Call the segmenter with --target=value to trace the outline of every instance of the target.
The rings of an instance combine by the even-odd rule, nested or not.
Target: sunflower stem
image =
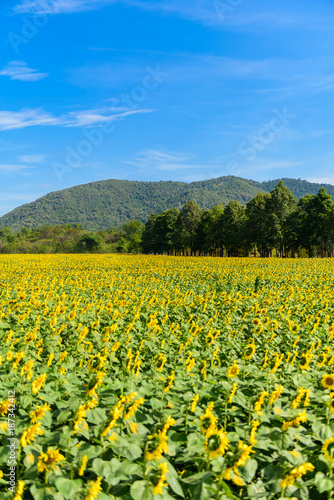
[[[226,432],[227,422],[227,415],[228,399],[228,394],[225,399],[225,403],[224,420],[224,424],[223,428],[224,432]]]

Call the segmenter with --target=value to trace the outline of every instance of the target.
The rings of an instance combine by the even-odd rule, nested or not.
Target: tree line
[[[298,200],[284,184],[281,180],[270,193],[259,193],[244,206],[237,201],[230,201],[226,206],[218,205],[211,209],[202,210],[193,200],[188,202],[180,209],[172,208],[159,214],[151,214],[145,224],[137,220],[128,222],[120,228],[111,228],[100,231],[87,231],[80,224],[50,225],[33,229],[24,228],[14,234],[9,227],[0,229],[0,253],[138,253],[153,254],[214,256],[307,257],[333,257],[334,241],[334,203],[323,187],[317,194],[307,195]]]
[[[212,209],[202,211],[196,203],[189,201],[180,211],[175,208],[150,216],[142,231],[142,249],[144,253],[183,255],[240,256],[256,256],[265,257],[278,256],[282,257],[333,256],[334,228],[334,203],[323,187],[317,194],[307,195],[298,200],[284,184],[281,180],[270,193],[259,193],[244,206],[237,201],[231,201],[225,207],[218,205]]]
[[[130,221],[121,228],[111,228],[100,231],[87,231],[81,224],[48,225],[37,228],[24,228],[14,234],[11,229],[7,227],[0,229],[0,253],[50,254],[57,253],[137,253],[141,252],[141,236],[143,224],[139,221]]]

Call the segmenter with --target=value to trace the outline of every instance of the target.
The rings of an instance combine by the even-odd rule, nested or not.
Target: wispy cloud
[[[52,14],[73,13],[94,10],[105,5],[114,3],[118,0],[23,0],[13,8],[15,13],[46,14]]]
[[[20,157],[19,155],[19,160],[25,163],[31,164],[32,163],[40,163],[44,161],[47,157],[46,155],[21,155]]]
[[[235,96],[236,102],[240,103],[240,97],[252,94],[256,96],[260,95],[269,100],[282,99],[308,94],[316,95],[325,92],[331,92],[334,88],[334,77],[333,70],[334,58],[330,56],[322,57],[321,64],[316,60],[311,58],[295,59],[280,57],[273,57],[254,59],[246,59],[206,54],[195,54],[188,52],[172,52],[163,54],[160,59],[162,69],[168,72],[168,79],[169,85],[180,84],[190,85],[189,92],[194,92],[199,86],[204,99],[209,95],[202,92],[203,85],[215,87],[218,83],[223,86],[224,91],[220,103],[224,100],[231,105],[231,96]],[[116,60],[112,62],[91,63],[68,70],[68,81],[72,84],[81,88],[123,88],[125,84],[134,85],[142,77],[143,63],[139,57],[135,58],[131,56],[125,62]],[[244,82],[254,82],[241,93],[238,86],[229,84],[232,80]]]
[[[90,127],[112,121],[120,120],[126,117],[134,114],[149,113],[155,111],[151,109],[134,109],[130,110],[124,108],[104,107],[93,110],[75,111],[56,117],[40,108],[34,109],[25,108],[17,112],[11,111],[0,111],[0,130],[4,130],[21,129],[33,126],[53,126],[76,127]]]
[[[323,184],[327,184],[334,185],[334,176],[327,176],[325,177],[307,177],[307,179],[306,180],[313,183]]]
[[[32,126],[43,125],[60,125],[61,123],[60,119],[53,116],[46,112],[41,109],[33,109],[25,108],[20,111],[16,112],[12,111],[0,111],[0,130],[20,129]]]
[[[22,61],[12,61],[5,66],[0,72],[0,75],[7,76],[12,80],[17,80],[30,82],[34,82],[45,78],[49,76],[47,73],[40,73],[36,70],[28,67],[26,63]]]
[[[0,164],[0,172],[5,174],[9,173],[18,172],[29,168],[33,168],[32,166],[17,164]]]
[[[132,160],[124,161],[128,164],[137,167],[146,171],[150,170],[157,171],[177,171],[187,169],[195,169],[202,168],[203,165],[190,164],[189,161],[195,159],[194,155],[182,153],[168,152],[161,151],[154,149],[147,149],[137,153]]]
[[[2,194],[1,199],[1,201],[17,201],[28,202],[32,201],[37,198],[37,195],[33,195],[30,193],[10,193],[8,194]]]
[[[125,117],[137,114],[153,112],[155,110],[149,109],[130,109],[111,107],[104,107],[93,110],[88,110],[76,112],[71,112],[61,117],[61,122],[62,120],[64,126],[69,127],[88,127],[93,126],[100,123],[100,124],[125,118]]]
[[[311,29],[331,29],[333,22],[333,18],[319,11],[318,17],[308,13],[306,8],[304,12],[293,12],[289,8],[289,16],[285,10],[290,6],[281,1],[278,7],[266,10],[262,8],[261,3],[249,5],[245,0],[233,5],[233,2],[212,0],[159,0],[28,0],[21,0],[14,8],[14,12],[18,14],[26,13],[33,14],[68,14],[95,10],[113,4],[119,4],[165,15],[172,15],[180,17],[209,26],[237,29],[241,28],[252,29],[252,27],[269,29],[278,28],[288,29],[307,26]]]

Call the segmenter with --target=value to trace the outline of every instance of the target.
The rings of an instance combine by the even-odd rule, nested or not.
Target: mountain
[[[245,204],[260,191],[267,192],[273,189],[280,179],[260,183],[255,181],[232,176],[224,177],[191,183],[167,181],[150,182],[119,180],[112,179],[85,184],[50,193],[32,202],[19,207],[0,218],[0,227],[10,227],[14,232],[26,227],[38,227],[46,225],[67,224],[79,223],[87,230],[99,230],[111,227],[119,227],[128,221],[138,219],[145,222],[151,213],[160,213],[165,210],[174,207],[180,208],[191,199],[198,203],[202,209],[209,209],[218,204],[226,204],[233,199]],[[300,198],[308,193],[315,194],[324,186],[328,194],[334,195],[334,186],[326,184],[317,184],[308,182],[304,180],[283,178],[284,183],[296,197]]]

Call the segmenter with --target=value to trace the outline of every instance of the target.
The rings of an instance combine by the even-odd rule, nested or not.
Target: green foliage
[[[195,245],[196,235],[197,229],[201,219],[201,210],[199,206],[195,202],[191,200],[183,207],[178,216],[173,236],[173,240],[176,248],[181,249],[188,249],[193,250]]]
[[[85,233],[79,238],[78,243],[78,248],[79,252],[91,252],[99,250],[101,247],[102,242],[100,236],[96,234]]]

